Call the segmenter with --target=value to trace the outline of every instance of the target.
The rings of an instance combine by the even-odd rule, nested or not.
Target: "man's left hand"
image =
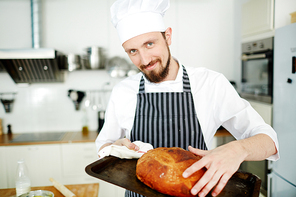
[[[205,167],[207,170],[205,174],[202,177],[194,186],[191,190],[191,194],[195,195],[199,194],[199,197],[205,197],[215,186],[215,188],[212,192],[212,196],[217,196],[223,189],[231,177],[238,169],[240,165],[244,160],[246,156],[245,152],[241,146],[237,146],[236,143],[229,143],[209,151],[197,149],[189,146],[189,151],[197,155],[202,156],[200,160],[196,162],[184,171],[183,176],[185,179],[191,175],[195,172]]]

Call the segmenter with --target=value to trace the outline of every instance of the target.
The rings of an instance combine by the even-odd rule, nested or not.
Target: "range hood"
[[[4,67],[15,83],[33,83],[56,82],[64,82],[65,74],[67,70],[66,57],[62,54],[53,49],[45,48],[34,49],[28,48],[30,49],[0,49],[0,66]]]
[[[67,60],[65,55],[59,52],[54,49],[48,48],[40,48],[41,44],[41,0],[31,0],[31,6],[32,48],[22,49],[0,49],[0,68],[5,69],[14,81],[16,83],[33,83],[56,82],[63,82],[64,80],[67,69]]]

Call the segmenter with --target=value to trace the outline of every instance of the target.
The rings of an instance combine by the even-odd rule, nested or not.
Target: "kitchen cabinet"
[[[61,162],[60,145],[56,144],[52,144],[48,145],[35,145],[13,146],[8,146],[4,147],[5,149],[5,154],[7,177],[7,187],[11,188],[15,187],[15,179],[17,164],[18,159],[24,159],[29,172],[31,182],[31,186],[41,186],[52,185],[48,178],[52,177],[57,180],[61,180]]]
[[[75,184],[98,183],[100,184],[99,191],[99,197],[123,197],[126,190],[114,185],[90,176],[85,171],[85,167],[98,159],[94,142],[83,142],[81,143],[61,143],[53,144],[31,145],[0,146],[0,189],[9,188],[15,188],[15,179],[17,164],[17,160],[24,159],[28,168],[32,187],[37,186],[49,186],[53,184],[48,180],[51,177],[63,184]]]
[[[90,176],[85,172],[85,167],[91,163],[95,162],[98,158],[96,151],[95,143],[91,142],[92,143],[73,143],[61,144],[62,162],[62,170],[63,174],[62,175],[63,184],[67,184],[90,183],[100,183],[99,196],[106,197],[124,197],[125,189],[119,187],[114,185]]]
[[[249,102],[254,109],[259,113],[266,123],[270,125],[271,127],[272,125],[272,120],[273,116],[272,113],[273,109],[273,105],[271,104],[263,103],[254,101],[250,101],[249,99]]]
[[[274,27],[273,21],[274,15],[274,0],[249,0],[249,1],[242,5],[242,36],[245,37],[263,33],[273,31]]]
[[[7,176],[5,160],[5,147],[0,147],[0,189],[5,188],[7,188]]]
[[[97,160],[98,158],[96,151],[95,143],[68,143],[66,144],[61,144],[62,167],[63,179],[63,183],[65,184],[88,183],[93,183],[98,182],[98,179],[92,177],[85,173],[85,167],[89,164]]]
[[[124,197],[125,195],[125,189],[114,185],[104,181],[99,180],[100,187],[99,192],[99,197]]]

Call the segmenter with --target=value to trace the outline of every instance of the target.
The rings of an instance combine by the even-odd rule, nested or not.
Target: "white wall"
[[[237,37],[238,26],[234,23],[236,10],[234,0],[208,0],[204,1],[188,0],[171,0],[171,6],[165,16],[165,24],[173,28],[173,42],[171,47],[172,55],[180,59],[183,64],[189,66],[203,66],[221,72],[232,81],[236,76],[234,68],[239,61],[233,56],[238,55],[235,48],[241,45],[233,39]],[[0,117],[3,121],[3,126],[6,130],[6,124],[12,124],[13,132],[62,131],[66,130],[80,131],[82,124],[83,111],[74,111],[74,105],[67,96],[67,90],[71,88],[83,90],[98,89],[106,82],[113,80],[112,84],[117,82],[102,71],[78,71],[70,73],[65,83],[51,84],[33,84],[28,87],[20,87],[14,83],[6,73],[0,73],[0,92],[16,91],[17,93],[12,113],[5,113],[4,108],[0,105]],[[106,48],[109,58],[118,55],[128,58],[120,45],[117,34],[110,21],[109,8],[115,0],[44,0],[42,16],[42,46],[53,48],[65,53],[72,53],[83,54],[85,48],[94,45]],[[0,0],[0,48],[31,48],[30,0]],[[94,111],[88,110],[90,121],[89,127],[93,130],[97,128],[97,116]]]
[[[166,25],[173,27],[173,35],[172,54],[181,59],[184,64],[192,66],[205,66],[211,69],[223,72],[227,77],[232,78],[233,56],[233,37],[235,33],[233,25],[234,15],[233,0],[225,0],[221,1],[217,0],[198,1],[192,0],[171,0],[171,7],[167,12],[165,18]],[[110,21],[109,8],[115,0],[61,0],[57,1],[47,0],[43,0],[42,29],[42,46],[47,47],[54,48],[65,53],[85,53],[84,48],[94,45],[105,47],[107,49],[109,56],[119,55],[127,57],[120,45],[118,37],[115,30]],[[31,47],[30,0],[2,0],[0,3],[0,24],[1,28],[0,37],[0,48],[16,48]]]
[[[177,7],[178,7],[176,15],[177,25],[177,37],[176,44],[178,48],[177,51],[178,56],[184,64],[197,67],[204,67],[221,72],[226,75],[227,78],[232,79],[234,75],[233,71],[234,63],[234,37],[235,33],[234,28],[234,7],[234,2],[230,0],[218,1],[213,0],[203,1],[188,0],[184,1],[177,1]]]

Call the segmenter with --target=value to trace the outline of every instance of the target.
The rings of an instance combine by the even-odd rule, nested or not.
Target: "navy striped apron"
[[[180,147],[187,150],[189,145],[196,148],[207,150],[207,149],[198,119],[196,115],[193,98],[191,92],[189,77],[184,66],[183,66],[183,92],[167,92],[145,93],[145,82],[143,76],[142,76],[139,87],[139,92],[137,96],[137,102],[136,111],[133,128],[131,132],[131,141],[140,141],[152,144],[154,148],[161,147]],[[126,190],[125,197],[141,197],[142,195]]]

